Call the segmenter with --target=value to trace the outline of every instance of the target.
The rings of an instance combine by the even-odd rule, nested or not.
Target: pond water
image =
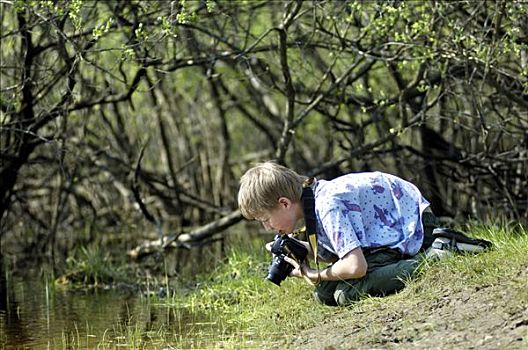
[[[222,324],[212,315],[199,314],[187,308],[153,302],[160,299],[134,294],[125,294],[113,291],[72,292],[50,287],[39,278],[11,278],[1,290],[7,291],[7,296],[0,305],[0,350],[15,349],[143,349],[217,348],[223,337],[226,337],[226,325]]]

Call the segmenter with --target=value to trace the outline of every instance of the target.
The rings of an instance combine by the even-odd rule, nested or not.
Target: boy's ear
[[[291,200],[289,198],[285,197],[280,197],[278,200],[279,206],[283,208],[289,208],[292,204]]]

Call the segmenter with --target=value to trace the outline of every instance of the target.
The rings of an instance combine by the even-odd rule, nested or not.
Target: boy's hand
[[[285,257],[284,260],[292,265],[294,268],[290,274],[290,276],[297,277],[301,277],[305,279],[309,283],[312,285],[316,285],[320,282],[320,278],[319,271],[311,268],[310,267],[307,261],[303,262],[301,265],[295,260],[289,257]]]
[[[295,277],[302,277],[302,268],[297,261],[289,257],[285,256],[284,259],[287,262],[291,264],[294,268],[290,273],[289,275]]]

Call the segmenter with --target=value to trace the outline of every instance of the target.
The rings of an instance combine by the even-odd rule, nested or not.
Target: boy
[[[404,286],[403,281],[415,271],[419,263],[413,257],[424,248],[424,220],[428,238],[436,224],[436,219],[429,209],[429,203],[414,185],[395,176],[379,172],[347,174],[330,181],[313,180],[310,187],[313,192],[313,206],[315,210],[316,241],[315,248],[304,242],[310,252],[317,251],[316,259],[332,264],[324,269],[314,269],[305,261],[301,265],[289,257],[284,259],[295,267],[290,275],[304,278],[315,286],[315,299],[327,305],[347,305],[357,300],[363,295],[382,295],[399,290]],[[241,177],[238,198],[240,210],[244,217],[260,221],[266,230],[272,230],[282,234],[291,234],[304,221],[306,213],[303,203],[303,183],[308,179],[290,169],[272,162],[265,162],[250,169]]]

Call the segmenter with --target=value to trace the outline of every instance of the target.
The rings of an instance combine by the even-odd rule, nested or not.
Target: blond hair
[[[302,190],[302,183],[306,177],[300,175],[288,168],[271,161],[268,162],[260,163],[246,171],[240,180],[240,188],[238,194],[238,202],[240,210],[243,216],[248,219],[254,219],[265,212],[274,209],[278,204],[279,197],[285,197],[294,202],[300,201]]]

